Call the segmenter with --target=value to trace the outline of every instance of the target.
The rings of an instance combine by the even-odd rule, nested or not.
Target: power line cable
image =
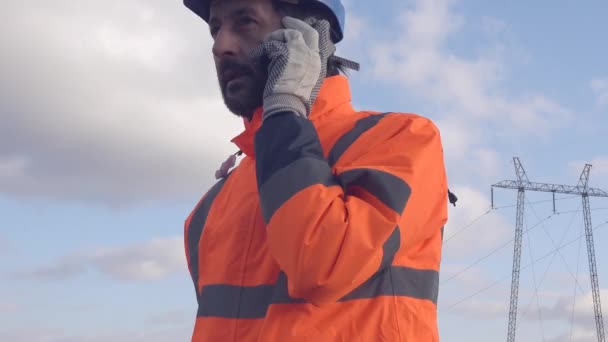
[[[581,212],[584,210],[578,209],[580,210],[572,211],[567,211],[559,212],[562,214],[572,213],[577,212]],[[604,207],[606,208],[594,208],[590,209],[591,211],[608,210],[608,207]]]
[[[572,341],[574,321],[575,309],[576,300],[577,288],[577,282],[575,281],[574,291],[573,296],[573,300],[571,312],[570,323],[570,334],[569,338],[570,342]],[[580,260],[580,256],[582,248],[582,245],[583,239],[579,239],[579,244],[577,258],[577,262],[576,275],[578,279],[579,272]]]
[[[453,234],[445,240],[443,244],[445,245],[446,244],[456,236],[465,231],[482,218],[490,213],[493,209],[490,208],[485,212],[474,219],[471,222],[464,226],[460,228]]]
[[[542,312],[539,299],[538,293],[539,285],[536,280],[536,273],[535,268],[533,263],[532,268],[532,272],[534,288],[534,295],[532,296],[536,298],[537,309],[542,340],[543,342],[545,341],[545,337],[542,316]],[[529,231],[526,231],[526,235],[528,242],[528,249],[530,256],[530,260],[534,260],[532,250],[532,246]]]
[[[538,286],[540,286],[544,281],[548,272],[552,265],[555,260],[556,255],[559,254],[565,262],[561,253],[558,249],[558,254],[553,254],[551,259],[545,270],[541,279]],[[562,244],[571,228],[574,221],[576,215],[572,215],[570,222],[560,241],[560,245]],[[521,316],[525,316],[527,313],[534,299],[534,296],[528,303],[525,308],[522,312]],[[543,229],[550,239],[552,243],[552,247],[556,250],[557,246],[552,238],[545,229],[543,224]],[[572,273],[569,269],[566,263],[566,267],[569,273],[575,280],[575,282],[579,287],[582,291],[582,288]],[[578,207],[580,208],[581,203]],[[534,214],[538,217],[536,213]]]
[[[491,252],[479,259],[478,259],[470,265],[450,277],[439,284],[442,285],[446,283],[460,275],[496,253],[510,244],[515,239],[511,239],[492,250]],[[554,213],[543,220],[527,230],[525,231],[527,232],[532,230],[542,223],[544,221],[554,216]]]
[[[579,196],[570,196],[568,197],[560,198],[556,198],[555,201],[560,201],[572,199],[581,197]],[[507,205],[498,207],[494,207],[494,209],[499,209],[512,208],[517,206],[517,204],[512,204],[514,205]],[[537,204],[551,202],[554,200],[552,199],[550,200],[542,200],[533,202],[529,202],[529,204]]]
[[[508,274],[487,286],[479,290],[474,293],[459,300],[448,306],[446,310],[451,311],[457,306],[466,301],[494,287],[505,280],[512,276]],[[525,270],[533,264],[540,261],[545,259],[550,256],[555,254],[559,250],[560,250],[570,245],[575,242],[579,241],[584,235],[583,233],[576,238],[561,246],[551,251],[539,258],[528,264],[525,265],[520,269]],[[608,221],[607,221],[597,226],[593,229],[594,232],[601,227],[608,225]]]
[[[575,285],[578,285],[579,288],[582,292],[582,288],[578,282],[577,278],[572,272],[565,258],[562,253],[558,251],[558,254],[564,263],[566,267],[566,269],[575,282]],[[569,224],[569,226],[560,241],[560,244],[563,243],[568,232],[571,228],[574,221],[575,215],[573,215]],[[557,245],[552,237],[544,227],[543,228],[543,229],[545,233],[549,238],[552,244],[552,247],[556,248],[559,245]],[[581,205],[580,202],[578,207],[579,209]],[[578,209],[577,212],[581,212]],[[545,273],[547,272],[546,270]]]

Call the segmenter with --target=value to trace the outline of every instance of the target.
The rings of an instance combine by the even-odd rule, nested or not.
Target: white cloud
[[[498,278],[489,271],[487,265],[480,264],[474,265],[469,263],[465,264],[450,263],[442,264],[440,276],[440,293],[438,307],[440,315],[449,315],[454,314],[460,316],[465,315],[472,318],[495,319],[505,317],[508,310],[509,302],[508,298],[510,284],[509,280]],[[443,260],[449,260],[447,257]]]
[[[576,279],[578,291],[582,288],[590,288],[590,284],[588,276],[582,276],[583,274],[579,273],[579,277],[574,277],[575,270],[568,269],[568,272],[564,267],[560,267],[557,271],[548,271],[545,277],[545,284],[550,284],[557,289],[570,288],[575,285],[574,279]],[[559,291],[552,293],[552,297],[557,298],[563,296],[563,291]],[[580,243],[583,244],[585,243],[584,239],[581,237]],[[547,296],[547,292],[544,293],[543,296]],[[563,250],[559,251],[563,253]]]
[[[500,169],[504,164],[501,159],[497,151],[487,148],[482,147],[474,151],[474,156],[476,157],[476,161],[475,165],[479,168],[486,177],[490,179],[495,180],[497,176],[501,173]]]
[[[120,342],[156,342],[179,341],[186,341],[190,339],[192,328],[188,327],[168,328],[152,328],[140,331],[117,331],[114,329],[100,329],[89,334],[76,334],[72,333],[67,329],[54,329],[38,327],[31,327],[27,329],[12,329],[8,331],[0,331],[0,340],[4,341],[19,342],[29,342],[33,341],[40,342],[103,342],[107,341]]]
[[[174,272],[183,272],[187,271],[184,253],[183,237],[173,237],[169,238],[160,238],[149,241],[145,243],[121,248],[100,249],[95,252],[91,262],[102,272],[116,278],[126,280],[153,280],[162,278]]]
[[[203,22],[178,3],[143,0],[99,2],[88,0],[73,2],[63,0],[26,7],[16,0],[4,5],[3,11],[12,14],[1,22],[0,42],[5,48],[5,62],[0,68],[0,110],[4,114],[0,132],[0,189],[12,195],[35,196],[102,201],[118,205],[134,201],[146,201],[201,193],[212,183],[214,170],[235,148],[228,140],[241,130],[242,123],[225,110],[217,85],[210,50],[211,42]],[[449,51],[447,43],[467,22],[452,7],[456,1],[420,1],[399,16],[399,41],[390,34],[376,46],[360,44],[361,37],[370,34],[371,25],[365,18],[348,12],[348,35],[339,48],[349,57],[373,60],[373,69],[376,76],[401,83],[444,113],[439,121],[451,156],[462,156],[464,163],[470,161],[492,162],[488,152],[489,132],[475,121],[481,119],[496,123],[497,118],[508,118],[513,127],[550,127],[568,116],[568,111],[542,95],[515,98],[501,89],[506,69],[503,42],[484,49],[477,58],[463,58]],[[506,23],[484,16],[481,25],[490,35],[506,31]],[[504,130],[496,135],[508,135]]]
[[[484,46],[476,57],[462,57],[451,51],[448,44],[451,38],[457,35],[466,23],[465,18],[453,9],[456,0],[418,0],[413,2],[414,6],[398,16],[394,29],[398,36],[389,36],[390,41],[380,42],[373,48],[375,76],[379,79],[399,83],[408,91],[438,108],[442,115],[456,117],[472,126],[491,124],[504,129],[506,125],[515,129],[496,133],[511,139],[520,129],[524,135],[543,137],[552,129],[560,127],[571,119],[571,113],[556,102],[542,95],[531,94],[522,96],[505,91],[503,84],[507,76],[507,67],[508,47],[502,41],[496,41],[493,46]],[[505,23],[485,17],[482,24],[489,30],[505,30]]]
[[[53,280],[70,278],[81,274],[85,272],[87,268],[86,259],[80,256],[75,255],[72,255],[61,258],[52,264],[42,266],[34,269],[15,272],[15,275],[20,278],[30,278],[40,280]]]
[[[461,315],[465,315],[477,319],[487,319],[508,318],[509,308],[509,300],[479,300],[473,299],[459,304],[457,312]]]
[[[572,183],[573,185],[577,183],[586,164],[590,164],[592,165],[589,178],[589,187],[599,188],[608,192],[608,156],[598,156],[589,160],[580,160],[570,161],[568,165],[571,175],[576,177]]]
[[[143,324],[136,329],[128,329],[120,328],[102,323],[93,331],[83,333],[81,329],[67,325],[56,325],[53,320],[49,320],[45,323],[32,325],[25,323],[26,328],[22,328],[23,325],[15,326],[0,326],[0,341],[21,342],[100,342],[105,341],[128,342],[152,342],[185,341],[190,339],[195,319],[196,311],[180,309],[167,310],[167,308],[162,308],[163,311],[143,313],[141,320]],[[74,312],[77,314],[94,315],[95,312],[88,311],[86,312]],[[0,315],[4,313],[0,303]],[[69,320],[74,320],[74,317],[65,316]],[[59,314],[67,314],[66,309]]]
[[[242,122],[225,109],[218,88],[210,50],[211,42],[203,22],[178,2],[148,1],[100,1],[54,1],[52,5],[38,1],[36,5],[23,6],[21,2],[11,1],[3,5],[3,13],[11,13],[0,21],[0,43],[3,47],[3,62],[0,66],[0,112],[3,116],[0,131],[0,189],[7,194],[104,201],[112,204],[172,197],[201,192],[212,182],[215,168],[236,148],[229,140],[242,129]]]
[[[457,115],[447,115],[435,121],[441,132],[442,142],[444,149],[444,154],[448,163],[451,161],[462,161],[465,153],[480,145],[484,140],[483,132],[478,127],[460,119]]]
[[[489,283],[490,282],[484,269],[478,265],[463,264],[451,262],[452,263],[447,263],[441,266],[440,278],[440,285],[445,285],[454,288],[462,287],[467,288],[476,288],[481,287],[481,284]],[[461,272],[466,268],[466,272]],[[461,293],[460,296],[465,295]],[[448,260],[445,257],[444,260]]]
[[[133,331],[118,332],[110,331],[100,334],[93,334],[86,336],[76,336],[69,340],[55,341],[58,342],[66,342],[70,341],[77,342],[103,342],[107,341],[126,342],[156,342],[179,341],[186,341],[191,339],[192,328],[183,328],[158,329],[153,329],[141,332]]]
[[[14,157],[10,158],[6,157],[4,158],[0,158],[0,181],[17,178],[23,177],[26,167],[28,163],[26,159],[22,157]]]
[[[562,334],[554,338],[548,339],[547,342],[596,342],[597,340],[596,334],[594,330],[580,327],[573,327],[572,334],[568,333]]]
[[[24,329],[12,329],[8,330],[8,327],[3,328],[0,331],[0,341],[23,342],[29,342],[33,341],[40,342],[60,342],[62,335],[62,329],[51,329],[38,326],[39,327]]]
[[[142,320],[143,324],[140,328],[131,330],[123,329],[110,326],[99,325],[96,330],[86,333],[78,333],[76,328],[69,326],[56,327],[52,320],[42,324],[30,325],[25,328],[4,326],[0,327],[0,341],[21,342],[100,342],[104,341],[127,342],[152,342],[185,341],[190,340],[196,312],[191,310],[175,309],[170,311],[163,307],[162,312],[144,313]],[[90,315],[91,311],[85,314]]]
[[[595,319],[592,293],[590,292],[577,296],[574,303],[574,312],[572,306],[574,297],[561,295],[552,306],[541,307],[542,317],[543,321],[554,321],[561,322],[562,326],[567,328],[568,333],[560,333],[549,341],[555,342],[570,341],[570,328],[572,323],[572,341],[596,341]],[[531,313],[525,317],[525,321],[535,321],[539,319],[539,315]],[[608,295],[608,289],[600,289],[600,297],[605,299]],[[602,304],[602,312],[607,312],[608,306],[604,301]]]
[[[21,309],[21,307],[19,304],[11,302],[5,301],[0,301],[0,314],[12,313],[17,311]]]
[[[467,186],[454,186],[450,189],[460,198],[455,207],[450,206],[448,223],[446,225],[444,233],[445,238],[444,251],[444,258],[448,261],[450,258],[472,256],[473,255],[479,256],[486,252],[496,248],[500,245],[509,240],[512,229],[512,224],[503,217],[496,211],[490,211],[491,205],[489,197],[485,194]],[[472,249],[471,246],[477,246]]]
[[[344,0],[342,2],[345,8],[346,20],[346,31],[344,35],[344,40],[339,44],[337,48],[340,49],[344,42],[349,43],[350,41],[357,42],[360,35],[364,33],[367,28],[368,23],[364,17],[357,15],[353,9],[352,5],[354,1]]]
[[[89,269],[93,269],[115,279],[122,280],[139,280],[144,281],[161,279],[175,273],[182,273],[187,271],[183,241],[183,236],[157,238],[144,242],[121,247],[98,248],[92,252],[79,252],[68,255],[51,264],[31,270],[17,272],[16,276],[44,280],[59,280],[81,275]]]
[[[481,26],[485,32],[491,36],[495,36],[503,33],[508,31],[508,24],[504,21],[493,17],[485,16],[481,18]]]
[[[8,254],[13,248],[10,242],[6,236],[0,235],[0,255]]]
[[[519,142],[531,143],[552,138],[550,132],[567,125],[573,114],[556,101],[541,94],[510,91],[508,86],[510,66],[527,58],[510,31],[507,23],[495,18],[484,16],[476,22],[469,22],[458,8],[459,0],[414,0],[398,6],[393,21],[379,25],[361,20],[365,28],[359,32],[358,39],[347,43],[347,51],[363,61],[362,77],[376,80],[383,84],[393,85],[416,101],[417,109],[420,114],[432,117],[441,131],[447,170],[451,189],[458,183],[479,188],[495,183],[506,170],[513,170],[510,161],[514,152],[498,152],[513,150]],[[481,42],[463,53],[456,52],[452,47],[452,41],[472,31],[480,36],[471,41]],[[369,100],[359,99],[360,105],[374,106]]]
[[[597,105],[601,107],[608,105],[608,78],[596,78],[591,81],[590,85],[592,90],[597,98]]]
[[[593,297],[591,291],[590,291],[582,295],[578,295],[575,300],[574,307],[574,324],[585,327],[595,327]],[[573,299],[571,295],[569,296],[563,296],[556,301],[556,302],[552,307],[543,309],[543,317],[550,319],[557,319],[569,322],[571,318]],[[608,298],[608,288],[606,289],[600,289],[600,298]],[[602,303],[602,312],[607,312],[608,308],[608,304],[604,300]]]
[[[153,327],[157,327],[178,326],[188,325],[193,323],[193,312],[189,311],[177,309],[155,314],[152,314],[144,319],[147,326]]]
[[[590,292],[577,296],[572,320],[572,296],[564,295],[564,292],[540,292],[539,295],[544,303],[549,298],[553,299],[554,304],[550,306],[540,306],[540,316],[536,303],[529,307],[525,307],[526,301],[521,300],[523,295],[527,295],[525,289],[520,287],[520,298],[518,308],[518,317],[517,322],[519,339],[528,340],[539,340],[540,335],[533,339],[534,331],[526,328],[536,329],[541,318],[544,332],[545,340],[555,342],[564,342],[568,341],[587,342],[596,341],[594,316],[592,296]],[[505,286],[503,296],[494,293],[484,298],[474,297],[457,305],[451,312],[460,316],[466,315],[477,320],[493,320],[506,323],[508,319],[509,305],[508,289]],[[600,291],[602,297],[606,297],[608,289],[604,289]],[[608,308],[605,303],[601,312],[605,312]],[[572,339],[570,339],[570,329],[572,329]],[[444,314],[449,313],[444,310]]]

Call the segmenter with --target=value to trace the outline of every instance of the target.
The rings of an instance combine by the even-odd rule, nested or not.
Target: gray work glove
[[[268,35],[262,44],[252,52],[252,56],[256,61],[266,57],[268,61],[268,79],[265,87],[263,105],[264,111],[263,116],[264,120],[274,114],[284,111],[293,111],[304,118],[308,117],[321,85],[327,74],[327,60],[336,50],[330,38],[330,24],[327,20],[305,22],[291,17],[285,17],[281,20],[285,28],[275,31]]]

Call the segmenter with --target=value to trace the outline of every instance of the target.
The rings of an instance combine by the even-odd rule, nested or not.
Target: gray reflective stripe
[[[199,302],[198,317],[207,317],[240,318],[249,319],[263,318],[266,314],[269,305],[274,304],[305,303],[304,300],[290,297],[288,291],[287,277],[284,272],[280,272],[277,281],[274,285],[265,285],[244,287],[232,285],[210,285],[204,286],[199,297]]]
[[[355,186],[360,186],[380,200],[391,209],[398,213],[402,213],[409,198],[411,190],[408,184],[401,179],[389,173],[383,171],[372,169],[363,168],[359,169],[352,169],[344,172],[339,175],[340,181],[348,193],[348,187]]]
[[[390,236],[385,242],[383,246],[383,256],[381,264],[379,269],[380,271],[384,268],[390,266],[393,262],[393,260],[400,247],[401,240],[400,229],[398,225]]]
[[[300,303],[306,303],[306,301],[302,299],[299,299],[291,297],[288,292],[288,283],[286,274],[284,272],[280,272],[276,283],[275,284],[275,291],[272,298],[272,303],[275,304]]]
[[[361,286],[340,300],[343,301],[357,299],[371,298],[381,296],[402,296],[415,298],[423,300],[429,300],[436,304],[437,300],[439,275],[437,271],[431,270],[420,270],[411,268],[396,266],[392,266],[373,276]]]
[[[189,262],[191,271],[191,276],[194,284],[195,290],[198,294],[198,290],[197,286],[199,277],[199,254],[198,247],[204,226],[212,204],[228,178],[226,177],[215,184],[207,193],[204,198],[195,211],[188,227],[187,242],[187,246],[190,258]]]
[[[276,285],[267,285],[247,287],[228,285],[208,285],[203,287],[200,297],[198,315],[200,317],[217,317],[239,319],[259,319],[265,317],[268,307],[273,304],[307,304],[304,300],[289,297],[286,278],[282,273]],[[382,296],[390,296],[409,297],[437,303],[438,283],[439,276],[437,271],[429,270],[420,270],[406,267],[392,266],[377,273],[359,287],[339,300],[341,302],[362,299],[370,299]]]
[[[310,186],[317,184],[322,184],[326,186],[338,185],[326,161],[314,158],[301,158],[282,169],[277,171],[263,184],[259,190],[260,196],[260,203],[265,222],[268,223],[275,212],[288,200],[294,195],[300,191]]]
[[[207,285],[202,288],[199,301],[198,317],[214,317],[255,319],[264,317],[272,298],[275,286],[269,285],[250,287],[244,287],[228,285]]]
[[[328,155],[328,159],[329,165],[333,167],[346,150],[364,133],[368,130],[373,127],[383,118],[389,113],[385,113],[381,114],[377,114],[371,115],[362,119],[358,120],[354,128],[345,134],[337,141]]]

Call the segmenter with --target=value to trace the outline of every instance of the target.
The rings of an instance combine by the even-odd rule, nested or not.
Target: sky
[[[0,342],[186,341],[190,338],[196,312],[196,302],[183,251],[183,223],[197,201],[214,182],[214,171],[236,148],[229,140],[243,129],[243,122],[225,109],[218,89],[207,26],[176,0],[34,1],[4,0],[0,14],[0,288]],[[438,311],[441,341],[490,341],[506,339],[511,282],[516,192],[496,188],[492,210],[490,185],[515,178],[514,158],[518,157],[533,182],[576,185],[585,164],[592,164],[589,186],[608,190],[608,63],[608,45],[604,44],[608,4],[605,0],[561,1],[528,1],[432,0],[386,0],[378,2],[347,1],[346,38],[338,47],[339,55],[360,62],[362,70],[348,74],[356,109],[418,113],[432,119],[441,130],[450,188],[460,198],[456,207],[450,207],[441,270]],[[517,341],[595,341],[595,327],[580,196],[558,195],[554,214],[551,194],[526,192],[517,325]],[[603,314],[608,312],[608,210],[608,198],[591,198],[591,214]]]

